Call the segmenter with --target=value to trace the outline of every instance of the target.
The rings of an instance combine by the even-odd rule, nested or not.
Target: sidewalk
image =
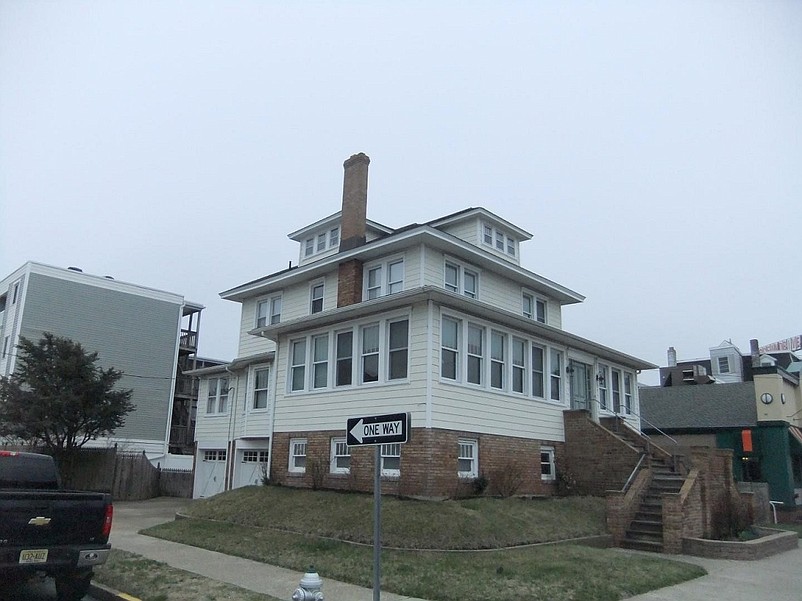
[[[174,519],[175,513],[190,503],[187,499],[161,498],[140,502],[120,502],[116,504],[111,540],[113,547],[136,553],[181,569],[257,592],[268,594],[279,599],[288,599],[299,583],[302,573],[265,564],[137,534],[138,530]],[[691,581],[632,597],[630,601],[706,601],[720,599],[731,601],[752,601],[763,599],[774,601],[799,601],[802,596],[802,549],[798,549],[757,561],[712,560],[688,556],[661,555],[665,558],[697,564],[708,570],[708,575]],[[321,574],[323,581],[322,591],[328,601],[372,601],[372,590],[332,580]],[[421,601],[382,591],[381,598],[385,601]],[[636,552],[621,550],[621,561],[626,562],[628,555]]]
[[[289,599],[298,585],[303,573],[181,544],[137,534],[138,530],[173,520],[176,512],[190,503],[188,499],[166,498],[137,502],[115,502],[113,526],[110,540],[113,548],[129,551],[174,567],[253,591],[270,595],[279,599]],[[329,579],[321,575],[323,582],[322,591],[328,601],[373,601],[373,590]],[[382,601],[421,601],[416,599],[386,592],[381,592]]]

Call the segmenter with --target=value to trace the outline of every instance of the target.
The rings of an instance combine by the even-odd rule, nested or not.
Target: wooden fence
[[[187,470],[161,469],[153,466],[144,453],[138,454],[123,453],[114,448],[107,449],[81,449],[71,458],[59,461],[59,467],[65,487],[75,490],[85,490],[111,493],[115,501],[141,500],[164,496],[192,498],[193,473]],[[19,448],[20,451],[46,452],[40,449]]]

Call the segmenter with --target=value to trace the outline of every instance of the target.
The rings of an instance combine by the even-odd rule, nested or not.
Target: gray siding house
[[[179,295],[85,273],[75,267],[66,269],[28,262],[0,282],[0,375],[7,376],[13,373],[17,359],[16,347],[21,336],[37,341],[45,331],[77,341],[88,351],[98,352],[100,365],[121,370],[124,374],[118,385],[133,390],[132,400],[136,407],[112,438],[90,442],[95,446],[117,445],[120,450],[145,453],[153,460],[166,456],[170,450],[178,454],[186,450],[185,440],[192,441],[193,435],[184,431],[193,425],[196,397],[192,398],[192,389],[180,385],[183,368],[192,367],[197,341],[201,305],[189,302]]]

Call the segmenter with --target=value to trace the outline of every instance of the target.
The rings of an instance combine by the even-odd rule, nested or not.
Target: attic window
[[[517,243],[516,239],[508,235],[508,233],[500,229],[494,227],[487,224],[482,224],[482,243],[501,253],[505,253],[510,256],[515,257],[517,252]]]
[[[334,248],[338,248],[340,240],[340,227],[335,227],[328,230],[316,234],[306,239],[302,242],[303,248],[303,257],[307,258]]]
[[[729,358],[727,357],[718,357],[718,363],[719,373],[723,374],[730,373]]]

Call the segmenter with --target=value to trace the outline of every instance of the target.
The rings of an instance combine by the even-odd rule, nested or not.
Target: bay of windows
[[[409,354],[409,319],[390,319],[384,321],[365,324],[357,328],[317,334],[290,341],[289,380],[289,391],[293,392],[378,382],[388,382],[407,378]]]
[[[320,233],[315,236],[308,238],[304,240],[304,257],[309,257],[314,255],[339,246],[340,236],[340,232],[339,227],[335,227],[326,232]]]
[[[562,382],[562,372],[564,368],[563,352],[510,334],[450,316],[443,316],[441,320],[441,379],[488,387],[538,398],[563,401]],[[489,350],[485,344],[489,339]]]
[[[482,240],[484,244],[494,248],[498,251],[514,257],[516,254],[516,243],[515,239],[508,235],[503,231],[487,224],[482,225]]]

